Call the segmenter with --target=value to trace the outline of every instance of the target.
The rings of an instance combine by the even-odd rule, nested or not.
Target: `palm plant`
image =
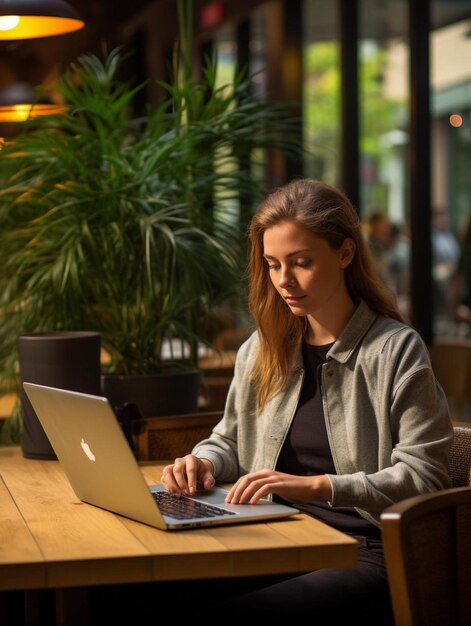
[[[197,364],[197,344],[209,341],[204,322],[215,306],[240,292],[246,223],[252,208],[263,192],[263,181],[253,179],[253,165],[256,149],[277,147],[292,152],[299,149],[293,131],[295,122],[281,104],[259,102],[249,96],[248,82],[238,75],[230,86],[217,86],[216,65],[208,61],[199,83],[184,73],[166,86],[168,97],[144,118],[133,117],[133,100],[144,84],[132,89],[118,77],[124,55],[116,49],[103,61],[93,55],[83,55],[64,74],[57,85],[68,107],[65,115],[31,120],[13,144],[0,151],[0,264],[0,379],[3,392],[17,389],[17,340],[21,334],[55,330],[93,330],[101,333],[103,347],[110,356],[109,371],[124,374],[146,374],[160,371],[169,362],[162,356],[162,346],[175,337],[191,345],[189,364]],[[240,211],[240,198],[246,202]]]

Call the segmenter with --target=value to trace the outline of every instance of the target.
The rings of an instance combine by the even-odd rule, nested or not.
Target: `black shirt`
[[[303,342],[302,352],[305,369],[305,377],[296,412],[277,461],[276,470],[289,474],[302,475],[336,474],[327,434],[322,403],[321,384],[321,366],[326,360],[326,355],[332,344],[321,346],[312,346]],[[332,507],[325,502],[315,501],[307,503],[295,503],[296,508],[331,525],[340,530],[351,534],[380,537],[380,530],[365,519],[352,507]]]

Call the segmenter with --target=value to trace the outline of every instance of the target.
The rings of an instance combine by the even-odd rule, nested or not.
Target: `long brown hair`
[[[283,221],[291,221],[307,229],[327,242],[336,251],[347,237],[355,241],[356,249],[353,259],[345,270],[346,286],[354,302],[365,301],[371,309],[381,315],[401,321],[402,317],[396,305],[394,296],[381,282],[373,259],[364,238],[359,217],[346,195],[334,187],[314,179],[298,179],[274,190],[261,202],[249,226],[249,308],[256,324],[260,339],[259,349],[252,374],[257,384],[259,410],[272,397],[281,390],[292,365],[293,359],[306,328],[306,318],[293,315],[274,287],[269,277],[268,266],[263,256],[263,237],[265,230]]]

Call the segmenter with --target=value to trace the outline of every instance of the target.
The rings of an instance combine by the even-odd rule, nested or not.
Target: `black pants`
[[[351,569],[323,569],[301,575],[291,576],[268,585],[263,585],[263,576],[258,582],[259,588],[234,596],[216,604],[210,603],[214,608],[201,610],[201,623],[217,615],[228,623],[232,621],[240,623],[240,619],[246,617],[258,618],[262,623],[268,623],[285,616],[293,621],[299,619],[314,625],[328,624],[357,623],[363,626],[393,626],[394,622],[392,612],[381,540],[356,537],[360,544],[358,550],[358,565]],[[256,586],[256,581],[252,580],[252,584]]]

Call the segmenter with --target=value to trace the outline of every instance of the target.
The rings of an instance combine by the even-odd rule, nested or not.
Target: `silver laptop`
[[[70,483],[78,498],[83,501],[124,516],[164,530],[173,530],[214,525],[227,524],[287,517],[299,512],[296,508],[264,500],[254,505],[243,504],[233,505],[224,502],[227,491],[217,486],[209,492],[203,490],[190,497],[179,497],[168,493],[162,485],[147,485],[144,478],[107,398],[25,382],[23,387]]]

